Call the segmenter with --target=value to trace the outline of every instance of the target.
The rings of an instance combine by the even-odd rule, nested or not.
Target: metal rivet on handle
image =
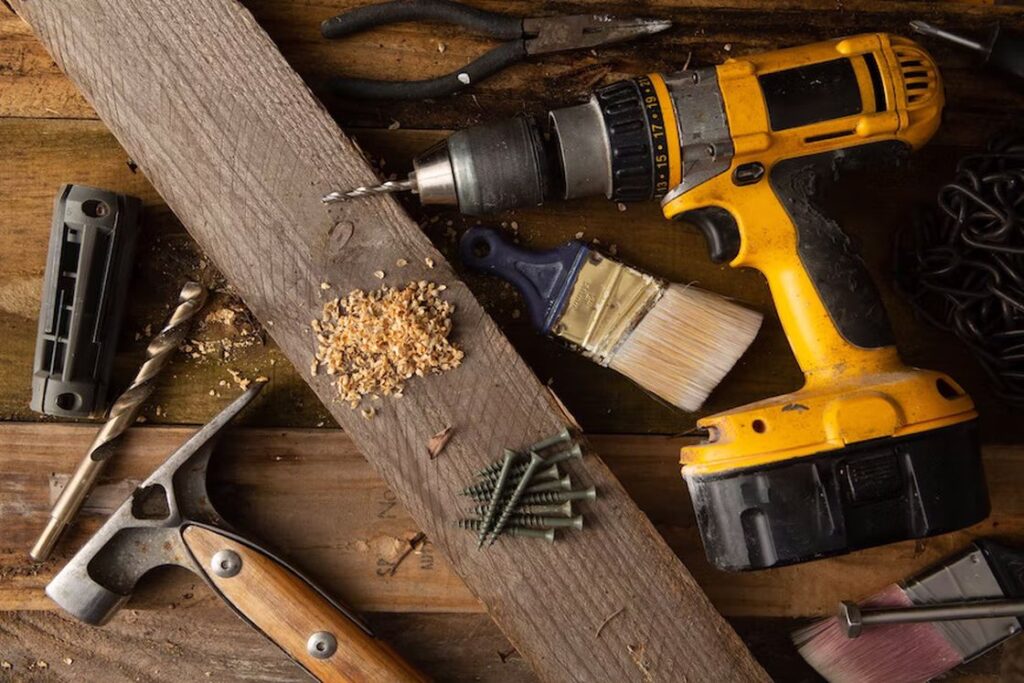
[[[239,555],[233,551],[228,549],[222,549],[214,554],[211,560],[211,570],[217,576],[223,578],[230,578],[236,575],[240,572],[242,565],[242,561]]]
[[[319,659],[326,659],[332,656],[337,650],[337,639],[332,633],[325,631],[319,631],[312,634],[307,641],[307,651],[313,657]]]

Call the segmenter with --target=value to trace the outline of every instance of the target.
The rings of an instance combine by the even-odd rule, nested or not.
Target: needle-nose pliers
[[[388,2],[360,7],[324,21],[320,29],[324,38],[335,39],[387,24],[415,21],[435,21],[456,24],[492,37],[506,41],[460,69],[436,78],[414,81],[386,81],[358,78],[336,77],[329,82],[332,91],[342,96],[372,99],[414,99],[439,97],[457,92],[530,55],[589,48],[633,39],[665,30],[671,25],[670,21],[647,18],[621,18],[605,15],[581,15],[523,18],[486,11],[448,0],[395,0]]]

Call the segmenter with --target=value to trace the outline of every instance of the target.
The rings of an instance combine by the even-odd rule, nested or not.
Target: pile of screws
[[[596,499],[596,489],[573,490],[570,478],[559,470],[559,463],[583,457],[581,447],[573,442],[570,432],[566,429],[559,434],[534,444],[522,451],[505,450],[504,457],[477,473],[478,482],[463,489],[462,494],[479,503],[474,509],[476,517],[457,521],[457,527],[478,532],[478,548],[493,544],[499,535],[539,538],[554,542],[556,529],[583,529],[583,516],[574,514],[573,501]],[[545,457],[540,454],[549,451]]]

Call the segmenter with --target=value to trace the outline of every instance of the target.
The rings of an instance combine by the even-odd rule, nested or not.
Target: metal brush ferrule
[[[961,556],[930,571],[906,581],[901,587],[914,605],[927,605],[1007,598],[984,553],[973,543],[969,550]],[[942,633],[946,639],[963,657],[964,661],[977,657],[1000,643],[1020,630],[1020,623],[1016,617],[998,617],[932,623],[933,627]]]
[[[666,290],[666,284],[660,280],[591,251],[581,266],[561,317],[552,330],[558,336],[580,347],[583,355],[606,367],[619,346]]]

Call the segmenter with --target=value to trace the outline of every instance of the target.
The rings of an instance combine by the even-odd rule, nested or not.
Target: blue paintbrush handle
[[[541,333],[549,333],[560,318],[573,287],[580,268],[590,253],[590,249],[583,243],[574,241],[548,251],[530,251],[516,246],[499,230],[483,227],[474,227],[466,232],[460,241],[460,258],[466,266],[476,271],[500,277],[514,285],[524,298],[532,323]]]

